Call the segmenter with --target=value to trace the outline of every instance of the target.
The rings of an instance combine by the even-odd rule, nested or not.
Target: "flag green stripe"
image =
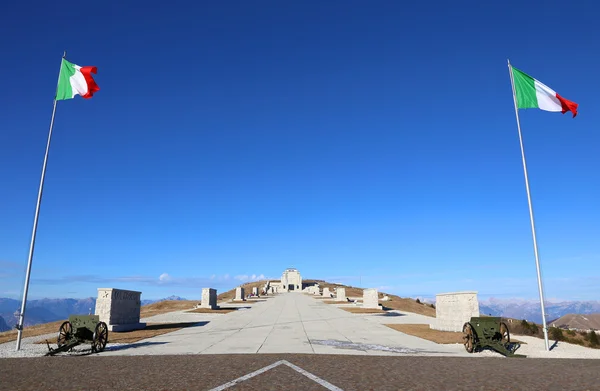
[[[535,80],[531,77],[523,72],[511,66],[512,70],[514,83],[517,101],[518,108],[539,108],[538,101],[536,94],[535,84]]]
[[[75,74],[76,70],[73,65],[73,64],[62,58],[61,70],[60,70],[58,86],[57,89],[56,100],[73,99],[73,93],[70,78]]]

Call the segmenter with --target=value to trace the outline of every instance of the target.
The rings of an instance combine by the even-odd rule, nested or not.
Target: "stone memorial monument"
[[[375,308],[379,309],[383,308],[379,305],[378,298],[378,290],[374,288],[369,288],[371,289],[367,289],[363,290],[363,308]]]
[[[216,309],[217,307],[217,293],[216,289],[212,288],[203,288],[202,291],[202,296],[201,301],[200,308],[205,308]]]
[[[479,305],[476,291],[465,291],[463,292],[457,292],[436,294],[436,319],[429,327],[433,329],[443,331],[447,331],[462,332],[463,324],[470,321],[470,317],[479,317]]]
[[[98,295],[94,314],[99,316],[99,320],[106,323],[109,331],[118,332],[141,329],[145,328],[146,324],[140,322],[141,292],[111,288],[98,288]]]
[[[254,296],[258,296],[258,287],[253,287],[252,290],[252,295]]]
[[[324,287],[323,289],[322,296],[327,298],[331,298],[331,294],[328,287]]]
[[[343,301],[343,302],[347,301],[345,287],[337,287],[336,292],[336,296],[335,301]]]
[[[234,301],[245,301],[245,289],[242,287],[237,287],[235,292],[235,296]]]

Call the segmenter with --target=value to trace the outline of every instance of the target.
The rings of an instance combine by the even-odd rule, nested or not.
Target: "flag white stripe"
[[[547,86],[537,80],[534,79],[535,91],[539,109],[547,111],[556,112],[562,112],[562,106],[560,102],[556,96],[556,92]]]
[[[75,65],[75,74],[70,77],[70,82],[72,90],[72,97],[78,94],[82,97],[88,93],[88,86],[84,76],[83,75],[80,70],[80,66]]]

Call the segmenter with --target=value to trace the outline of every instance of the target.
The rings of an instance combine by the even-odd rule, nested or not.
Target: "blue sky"
[[[545,2],[542,8],[535,2],[452,2],[332,1],[126,2],[80,3],[75,7],[60,7],[41,1],[36,4],[11,2],[0,16],[0,36],[14,38],[3,41],[0,104],[0,297],[21,297],[39,178],[62,51],[73,64],[98,66],[96,80],[101,89],[90,101],[78,97],[58,104],[34,258],[30,298],[95,296],[99,286],[141,290],[147,299],[177,295],[199,299],[202,286],[225,290],[251,278],[279,277],[285,267],[296,266],[305,277],[379,288],[405,296],[431,296],[444,291],[477,290],[481,297],[538,297],[525,187],[506,59],[581,106],[578,117],[534,110],[521,110],[546,295],[551,299],[600,300],[600,208],[598,109],[600,102],[596,89],[600,64],[600,36],[596,16],[600,9],[594,2]]]

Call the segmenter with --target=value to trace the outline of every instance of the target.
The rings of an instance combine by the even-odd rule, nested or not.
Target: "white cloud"
[[[214,273],[213,275],[211,275],[210,279],[213,280],[217,277],[216,276]]]
[[[171,276],[169,274],[165,273],[164,273],[159,276],[159,281],[167,281],[171,280]]]
[[[243,282],[252,281],[257,281],[261,280],[266,279],[266,278],[264,274],[257,275],[257,274],[248,275],[244,274],[245,275],[237,275],[233,278],[235,279]]]

